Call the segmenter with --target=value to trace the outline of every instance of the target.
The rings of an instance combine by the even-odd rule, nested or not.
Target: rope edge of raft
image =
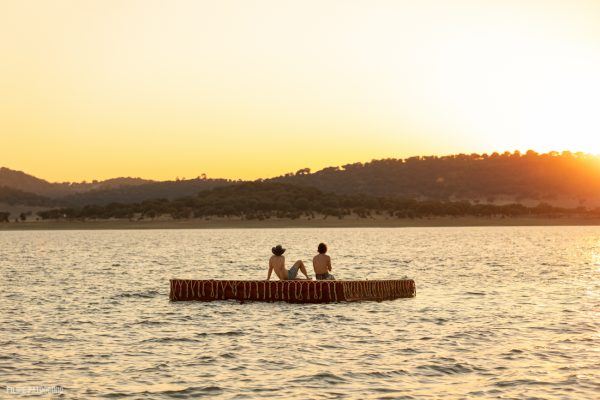
[[[342,280],[330,281],[311,281],[299,280],[277,281],[221,280],[204,280],[170,279],[170,301],[194,301],[237,300],[241,302],[246,301],[263,301],[268,302],[281,301],[301,303],[319,303],[349,301],[374,300],[378,301],[412,297],[416,296],[416,286],[414,280],[410,279],[396,280],[380,280],[346,281]]]

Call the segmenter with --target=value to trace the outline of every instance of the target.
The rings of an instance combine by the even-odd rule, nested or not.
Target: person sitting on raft
[[[318,253],[313,259],[313,266],[317,280],[335,280],[335,277],[329,272],[332,270],[331,261],[330,257],[324,253],[328,252],[327,251],[327,245],[321,242],[318,246]]]
[[[304,263],[300,260],[296,261],[289,271],[285,269],[285,259],[283,256],[285,249],[280,245],[276,245],[278,246],[272,248],[273,255],[269,261],[269,267],[267,280],[270,280],[271,275],[274,270],[280,280],[289,280],[302,279],[297,277],[299,269],[306,277],[306,279],[310,280],[305,267]]]

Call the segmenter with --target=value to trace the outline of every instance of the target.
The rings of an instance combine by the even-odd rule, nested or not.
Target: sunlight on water
[[[599,392],[600,229],[593,227],[502,228],[474,228],[214,230],[0,232],[0,268],[3,278],[0,285],[0,388],[39,386],[62,386],[67,398],[141,397],[214,398],[395,398],[534,397],[592,398]],[[393,301],[317,305],[276,303],[196,302],[168,302],[169,278],[265,279],[270,248],[279,242],[285,246],[288,265],[295,259],[310,260],[318,241],[328,242],[336,276],[342,279],[415,278],[418,297]]]

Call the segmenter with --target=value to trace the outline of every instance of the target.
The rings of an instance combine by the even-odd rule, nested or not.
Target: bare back
[[[285,257],[282,256],[272,255],[269,261],[269,271],[273,270],[280,280],[287,280],[288,276],[288,273],[285,267]],[[269,275],[270,278],[270,272]]]
[[[313,259],[313,267],[316,275],[317,274],[326,274],[330,271],[332,270],[331,264],[331,260],[329,256],[325,254],[317,254]]]

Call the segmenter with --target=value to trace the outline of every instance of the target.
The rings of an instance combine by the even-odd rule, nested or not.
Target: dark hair
[[[318,246],[318,252],[321,254],[325,254],[327,251],[327,245],[323,243],[320,243]]]

